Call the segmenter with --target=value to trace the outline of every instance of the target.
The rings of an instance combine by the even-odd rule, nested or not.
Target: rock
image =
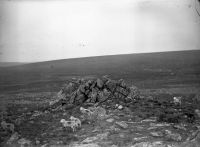
[[[173,97],[173,100],[174,104],[179,105],[181,104],[182,98],[183,97],[178,96],[180,97]]]
[[[97,136],[99,141],[100,140],[107,139],[107,138],[109,134],[109,132],[104,132],[106,133],[98,134]]]
[[[118,107],[119,110],[122,110],[123,108],[122,104],[121,106],[120,104]]]
[[[97,100],[97,95],[98,93],[96,89],[92,89],[92,92],[91,92],[89,97],[91,98],[90,102],[95,103]]]
[[[146,130],[153,130],[157,129],[157,127],[150,127]]]
[[[157,141],[153,142],[143,142],[137,143],[131,147],[169,147],[169,146],[160,141]]]
[[[79,88],[80,92],[85,93],[85,86],[84,85],[80,85]]]
[[[75,104],[81,104],[85,101],[85,97],[84,94],[80,94],[82,95],[79,95],[76,97]]]
[[[90,80],[88,80],[85,84],[86,89],[89,89],[92,84],[92,81]]]
[[[191,136],[183,143],[176,147],[199,147],[200,143],[200,130],[198,130],[194,132],[195,133],[191,135],[193,136]]]
[[[90,143],[86,144],[71,144],[70,147],[100,147],[98,144],[94,143]]]
[[[119,147],[116,145],[112,145],[109,147]]]
[[[196,116],[197,115],[200,119],[200,110],[199,109],[195,109]]]
[[[120,131],[120,129],[116,127],[114,126],[116,125],[112,125],[110,128],[111,131],[115,131],[116,132]]]
[[[165,130],[165,136],[168,140],[181,141],[182,139],[181,135],[177,133],[173,133],[169,130]]]
[[[108,75],[104,75],[102,78],[102,80],[104,83],[104,84],[109,80],[110,80],[109,76]]]
[[[15,121],[15,124],[18,126],[21,124],[22,120],[21,118],[17,118]]]
[[[54,107],[53,111],[54,109],[55,111],[59,110],[63,110],[62,108],[66,105],[71,104],[75,105],[79,105],[87,103],[92,103],[96,105],[97,105],[101,104],[106,106],[104,107],[110,107],[114,106],[114,102],[118,102],[120,101],[124,103],[125,102],[127,103],[132,101],[132,99],[128,98],[128,96],[131,92],[130,88],[127,87],[123,79],[118,81],[109,79],[107,76],[105,76],[100,79],[101,78],[89,80],[91,79],[86,79],[78,80],[72,83],[70,83],[61,89],[58,95],[57,99],[51,102],[50,103],[51,108]],[[119,109],[123,109],[122,106],[119,106]],[[132,94],[135,93],[136,92],[132,92]],[[58,107],[61,106],[61,108]]]
[[[143,137],[138,137],[134,138],[134,141],[140,141],[144,139],[147,139],[149,137],[145,136]]]
[[[119,137],[121,138],[125,138],[126,137],[125,133],[119,133]]]
[[[132,100],[135,99],[137,99],[141,96],[139,96],[140,94],[139,90],[136,86],[132,86],[128,89],[130,89],[130,92],[128,96],[127,97]]]
[[[39,145],[41,143],[39,142],[41,141],[37,140],[35,141],[36,145]]]
[[[124,80],[122,79],[121,78],[118,82],[121,87],[125,88],[126,86],[126,84]]]
[[[143,122],[156,122],[156,118],[151,118],[149,119],[145,119],[141,121]]]
[[[100,102],[104,101],[109,98],[110,94],[111,94],[107,89],[103,89],[103,91],[99,91],[98,94],[98,101]]]
[[[124,123],[126,122],[120,121],[122,122],[117,122],[115,123],[124,129],[127,129],[128,128],[128,124]]]
[[[106,132],[104,133],[96,135],[98,136],[88,137],[81,142],[82,143],[90,143],[103,140],[103,139],[107,139],[107,137],[109,133],[110,132]]]
[[[200,143],[200,130],[198,130],[194,132],[193,136],[192,136],[189,138],[183,143],[178,146],[179,147],[199,147]]]
[[[90,107],[87,109],[86,109],[82,107],[80,109],[81,113],[83,113],[83,117],[87,120],[91,120],[94,121],[98,120],[102,120],[108,117],[106,114],[106,110],[103,108],[99,106],[100,107]]]
[[[99,138],[95,136],[93,137],[89,137],[83,140],[82,143],[90,143],[95,141]]]
[[[40,147],[47,147],[48,145],[48,143],[44,144]]]
[[[112,80],[108,80],[105,84],[108,89],[112,92],[114,92],[114,91],[116,88],[116,82]]]
[[[35,111],[31,118],[33,119],[35,117],[39,116],[43,114],[43,112],[37,111]]]
[[[150,123],[150,126],[153,127],[166,127],[171,125],[167,123],[166,123]]]
[[[100,107],[91,107],[94,109],[92,110],[97,117],[97,119],[101,119],[100,120],[104,119],[108,117],[106,114],[106,110],[103,108],[99,106]]]
[[[5,122],[7,121],[2,121],[1,124],[1,128],[6,131],[8,131],[14,133],[15,128],[14,124],[10,123]]]
[[[101,79],[97,79],[97,86],[98,88],[102,88],[104,83],[103,82]]]
[[[19,135],[16,131],[15,133],[11,135],[11,136],[7,142],[7,144],[11,144],[19,139]]]
[[[178,129],[186,131],[187,130],[185,126],[183,124],[177,125],[179,124],[172,126],[176,129]]]
[[[114,119],[112,118],[108,118],[110,119],[105,120],[110,123],[114,122]]]
[[[63,141],[57,141],[56,144],[63,144]]]
[[[161,132],[151,132],[150,134],[154,137],[163,137],[163,133]]]
[[[124,107],[122,105],[116,104],[115,107],[120,110],[122,110]]]
[[[18,140],[18,145],[19,143],[21,147],[30,146],[31,145],[31,141],[24,138],[22,138]]]

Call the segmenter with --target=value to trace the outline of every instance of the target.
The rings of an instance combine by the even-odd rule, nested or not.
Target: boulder
[[[97,79],[97,87],[101,89],[102,88],[104,84],[102,80],[101,79]]]

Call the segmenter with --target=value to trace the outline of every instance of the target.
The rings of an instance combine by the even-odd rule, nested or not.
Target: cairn
[[[58,99],[54,100],[56,101],[51,102],[51,105],[60,104],[64,105],[65,104],[79,105],[86,104],[93,104],[97,106],[98,105],[102,103],[110,102],[121,103],[129,103],[139,98],[139,91],[136,86],[128,87],[123,79],[117,80],[112,80],[107,76],[103,76],[102,78],[92,79],[81,79],[75,80],[71,82],[62,88],[58,94]]]

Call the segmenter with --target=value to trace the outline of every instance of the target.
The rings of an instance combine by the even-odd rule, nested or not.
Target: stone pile
[[[109,101],[109,102],[124,103],[128,103],[132,101],[133,101],[139,97],[139,93],[138,89],[134,86],[130,87],[128,87],[123,79],[117,80],[112,80],[107,76],[103,76],[102,78],[92,79],[87,79],[89,80],[83,79],[79,79],[71,82],[61,89],[61,90],[58,94],[58,99],[49,105],[53,105],[59,102],[63,104],[67,104],[80,105],[84,103],[97,104]]]

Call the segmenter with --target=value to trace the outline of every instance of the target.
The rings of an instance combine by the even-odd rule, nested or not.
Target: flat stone
[[[156,137],[162,137],[163,135],[163,133],[161,132],[151,132],[151,134],[150,132],[151,136]]]
[[[93,137],[89,137],[82,141],[82,143],[90,143],[95,141],[99,138],[95,136]]]
[[[145,119],[143,120],[141,121],[143,122],[156,122],[156,119]]]
[[[123,108],[122,104],[121,106],[120,104],[118,107],[119,110],[122,110]]]
[[[186,131],[187,130],[185,126],[181,125],[174,125],[173,127],[177,129],[183,130]]]
[[[120,122],[116,122],[116,124],[125,129],[126,129],[128,128],[128,124],[122,121]]]
[[[147,139],[149,137],[145,136],[143,137],[136,137],[135,136],[134,141],[140,141],[144,139]]]
[[[112,118],[108,118],[110,119],[105,120],[110,123],[114,122],[114,119]]]
[[[150,123],[150,126],[155,127],[166,127],[171,125],[167,123],[156,123],[158,124],[154,123]]]
[[[71,144],[70,147],[100,147],[98,144],[94,143],[91,143],[87,144]]]

